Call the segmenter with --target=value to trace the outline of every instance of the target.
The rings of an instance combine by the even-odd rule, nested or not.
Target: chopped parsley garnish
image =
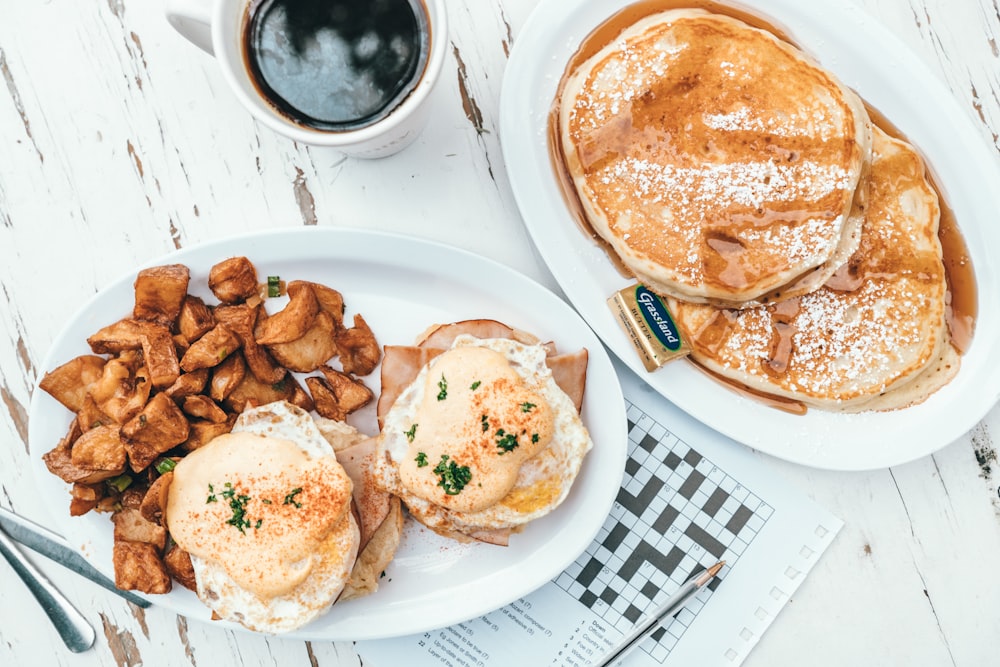
[[[537,406],[534,404],[529,402],[525,402],[520,404],[521,411],[525,413],[529,412]]]
[[[437,465],[432,471],[439,476],[438,486],[442,487],[447,495],[458,495],[470,481],[472,476],[468,466],[460,466],[446,454],[444,454]]]
[[[302,503],[295,500],[296,496],[302,492],[302,487],[297,487],[285,496],[283,503],[285,505],[293,505],[297,508],[302,508]]]
[[[210,503],[217,502],[217,498],[214,492],[214,486],[210,483],[208,486],[209,495],[208,495],[206,500],[206,504]]]
[[[418,467],[424,467],[430,464],[427,459],[427,456],[425,452],[418,452],[418,453],[414,460],[416,461]]]
[[[225,522],[239,529],[241,533],[245,533],[245,529],[253,526],[246,515],[246,508],[250,498],[247,494],[237,494],[235,488],[228,481],[225,485],[225,490],[221,492],[222,497],[229,501],[229,506],[233,514],[231,518]]]
[[[496,445],[499,450],[499,456],[512,451],[518,447],[517,436],[516,434],[504,432],[504,429],[497,429],[495,436]]]
[[[470,387],[471,390],[475,390],[481,385],[481,381],[476,380],[478,381],[473,382]]]
[[[438,381],[439,392],[437,396],[437,400],[440,401],[447,399],[447,381],[443,373],[439,382]]]
[[[488,417],[485,413],[481,417],[481,421],[482,431],[485,432],[489,430],[489,426]]]
[[[533,433],[531,437],[531,442],[534,443],[538,443],[540,437],[538,433]]]
[[[271,298],[281,296],[280,280],[280,276],[268,276],[267,281],[267,296]]]
[[[409,430],[404,433],[407,438],[409,442],[413,442],[417,430],[418,424],[414,423]]]

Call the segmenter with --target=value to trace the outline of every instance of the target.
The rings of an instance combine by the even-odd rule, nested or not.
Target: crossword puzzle
[[[555,580],[556,584],[610,624],[626,633],[643,615],[662,591],[670,593],[697,571],[724,559],[728,566],[707,587],[714,591],[772,514],[774,509],[627,400],[630,451],[622,485],[610,516],[589,549]],[[703,605],[701,594],[671,621],[653,634],[652,649],[648,640],[642,645],[652,657],[662,663]]]

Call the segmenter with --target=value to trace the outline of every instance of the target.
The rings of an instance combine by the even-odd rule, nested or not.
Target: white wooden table
[[[510,192],[497,134],[499,93],[507,56],[535,2],[531,0],[452,0],[449,57],[433,99],[433,122],[416,144],[394,158],[366,163],[290,142],[255,124],[230,95],[213,60],[170,29],[157,2],[54,0],[35,2],[0,1],[0,394],[0,504],[44,521],[28,459],[27,410],[42,358],[79,303],[136,266],[176,248],[257,229],[309,225],[360,227],[413,233],[493,257],[555,289],[556,285],[533,249]],[[840,536],[750,656],[747,665],[1000,665],[1000,495],[1000,471],[993,439],[1000,431],[1000,409],[994,409],[973,431],[929,457],[895,468],[867,473],[833,473],[767,460],[811,496],[847,522]],[[350,644],[292,641],[228,632],[153,607],[144,611],[53,564],[34,559],[98,629],[97,646],[82,655],[68,653],[45,617],[6,564],[0,565],[0,665],[361,665]],[[864,0],[861,6],[899,35],[948,87],[994,152],[1000,148],[1000,14],[993,0]]]

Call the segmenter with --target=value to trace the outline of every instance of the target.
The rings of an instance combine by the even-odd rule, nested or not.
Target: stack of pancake
[[[698,363],[726,379],[758,391],[826,409],[849,411],[894,409],[917,403],[955,376],[960,358],[950,341],[946,312],[948,289],[938,236],[940,204],[914,148],[874,126],[860,98],[801,51],[769,32],[728,16],[688,8],[655,13],[636,22],[565,77],[559,99],[559,135],[565,165],[590,225],[629,273],[665,298]]]

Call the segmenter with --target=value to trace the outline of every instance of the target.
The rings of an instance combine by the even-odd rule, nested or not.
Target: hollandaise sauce
[[[349,518],[352,484],[345,471],[332,455],[313,459],[295,442],[247,433],[229,433],[190,453],[175,466],[166,512],[170,534],[180,546],[194,556],[220,564],[239,587],[267,599],[289,593],[310,576],[313,560],[310,555],[323,551],[323,545]]]
[[[483,347],[460,347],[448,351],[436,359],[424,377],[423,392],[406,433],[408,451],[400,463],[399,472],[402,483],[416,495],[429,501],[458,511],[474,512],[496,504],[514,487],[522,463],[549,445],[555,429],[553,412],[538,386],[533,386],[512,368],[502,353]]]

